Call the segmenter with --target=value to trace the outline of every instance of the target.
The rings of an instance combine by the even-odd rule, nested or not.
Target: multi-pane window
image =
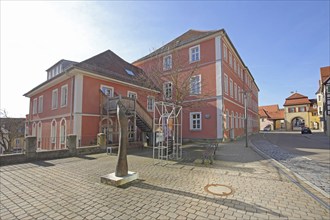
[[[201,75],[199,75],[191,77],[190,82],[190,94],[192,95],[201,94]]]
[[[295,112],[295,107],[289,107],[288,110],[289,113],[291,113]]]
[[[189,50],[190,63],[191,62],[195,62],[200,60],[200,47],[198,44],[197,46],[191,47]]]
[[[114,92],[114,88],[112,87],[107,86],[103,85],[101,85],[101,89],[104,94],[109,97],[113,97]]]
[[[234,83],[234,97],[236,101],[237,99],[237,85],[238,84]]]
[[[238,96],[237,94],[238,98],[238,102],[241,103],[241,97],[240,93],[241,95],[241,90],[239,86],[238,87]]]
[[[230,79],[230,96],[233,97],[233,81],[234,80]]]
[[[127,94],[128,97],[133,99],[137,99],[137,93],[129,91],[128,92],[128,96]]]
[[[225,73],[224,75],[224,90],[227,95],[228,93],[228,77]]]
[[[42,113],[43,111],[43,96],[39,96],[38,111],[38,113]]]
[[[164,98],[167,99],[171,99],[172,97],[172,83],[170,82],[166,82],[163,84],[163,88]]]
[[[306,107],[299,107],[299,112],[305,112],[306,111]]]
[[[228,57],[227,52],[227,48],[225,44],[223,44],[223,52],[224,60],[226,60],[227,62]]]
[[[56,109],[58,106],[58,89],[56,89],[52,91],[52,109]]]
[[[147,111],[153,111],[154,109],[154,101],[155,101],[154,97],[150,96],[148,96],[147,99]]]
[[[61,144],[65,144],[66,136],[66,123],[65,119],[63,119],[61,120],[60,131],[60,142]]]
[[[37,114],[37,98],[34,98],[33,101],[33,111],[32,109],[33,114]]]
[[[236,73],[237,72],[237,68],[236,59],[234,57],[234,72]]]
[[[201,130],[202,128],[202,124],[201,126],[202,120],[201,122],[202,118],[201,120],[202,116],[201,118],[201,112],[191,112],[190,115],[190,130]]]
[[[233,58],[231,52],[229,52],[229,64],[231,68],[233,65]]]
[[[61,107],[63,107],[67,106],[68,100],[68,87],[69,86],[65,85],[61,87]]]
[[[163,60],[163,68],[164,72],[166,70],[170,70],[172,67],[172,55],[168,55],[164,57]]]
[[[51,124],[51,143],[55,143],[56,141],[56,128],[57,130],[56,122],[54,119]]]

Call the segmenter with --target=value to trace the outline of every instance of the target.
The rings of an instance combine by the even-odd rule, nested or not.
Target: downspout
[[[73,111],[74,95],[73,97],[74,93],[74,76],[72,76],[71,79],[71,98],[70,113],[70,130],[72,134],[73,132],[73,125],[72,123],[73,119],[72,121],[73,117]]]

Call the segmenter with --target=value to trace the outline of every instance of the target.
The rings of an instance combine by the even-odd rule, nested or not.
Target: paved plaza
[[[0,182],[1,186],[0,203],[0,219],[132,219],[329,219],[329,199],[323,197],[307,185],[302,189],[299,185],[299,180],[294,179],[274,165],[271,160],[265,159],[250,148],[245,148],[244,140],[228,143],[221,143],[216,154],[216,159],[212,165],[208,163],[201,164],[202,144],[185,145],[183,153],[183,160],[156,164],[152,157],[152,149],[129,151],[128,162],[129,170],[138,172],[140,179],[122,187],[115,187],[100,183],[100,177],[106,174],[114,172],[117,159],[116,155],[98,154],[76,157],[5,166],[0,167]],[[227,186],[232,189],[231,194],[224,196],[211,193],[204,188],[209,184],[219,184]],[[320,198],[323,202],[314,198]]]

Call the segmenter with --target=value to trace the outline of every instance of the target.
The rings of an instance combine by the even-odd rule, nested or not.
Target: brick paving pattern
[[[139,180],[118,188],[100,183],[100,177],[115,171],[116,159],[115,155],[100,154],[14,165],[0,167],[0,219],[14,219],[221,219],[328,219],[330,212],[280,173],[276,168],[249,148],[244,148],[243,142],[238,142],[220,145],[213,165],[200,163],[203,148],[199,145],[195,146],[185,146],[184,151],[185,158],[181,161],[172,161],[155,165],[151,157],[152,151],[148,149],[131,153],[128,157],[129,170],[139,172]],[[204,187],[208,184],[221,184],[230,186],[234,190],[233,194],[226,196],[218,196],[205,192]]]

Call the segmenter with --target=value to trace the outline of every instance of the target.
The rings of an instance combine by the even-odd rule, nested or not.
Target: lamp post
[[[245,135],[245,147],[248,147],[248,124],[247,109],[247,97],[248,93],[252,92],[250,91],[242,91],[242,92],[244,95],[244,113],[245,115],[244,119]]]

